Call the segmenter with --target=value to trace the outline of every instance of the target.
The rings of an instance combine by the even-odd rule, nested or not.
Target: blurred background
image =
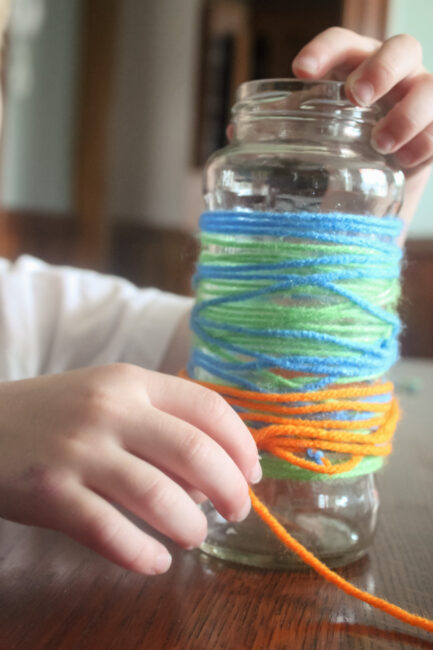
[[[201,205],[201,171],[208,154],[225,144],[225,131],[235,88],[243,81],[254,78],[290,76],[290,62],[303,44],[328,26],[341,25],[380,39],[406,31],[422,41],[426,66],[433,70],[433,0],[13,0],[13,14],[5,46],[3,73],[4,123],[0,155],[0,255],[13,259],[26,252],[56,264],[71,264],[122,275],[142,286],[150,285],[180,293],[191,293],[190,278],[196,253],[195,232]],[[406,323],[402,352],[407,355],[433,356],[433,183],[431,181],[409,233],[404,274],[403,317]]]

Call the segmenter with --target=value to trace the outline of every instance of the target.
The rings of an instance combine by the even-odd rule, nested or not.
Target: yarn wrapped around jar
[[[370,146],[370,133],[381,113],[379,107],[358,108],[345,99],[343,83],[327,81],[315,82],[282,79],[247,82],[239,88],[233,112],[233,138],[230,144],[210,157],[203,176],[206,210],[200,218],[200,255],[194,280],[197,300],[191,319],[193,345],[187,371],[189,378],[209,384],[229,400],[249,426],[260,448],[264,478],[256,490],[257,496],[303,544],[331,566],[341,566],[363,555],[371,543],[376,525],[379,500],[375,477],[391,447],[390,433],[397,419],[397,406],[385,375],[398,356],[398,314],[401,222],[397,215],[402,201],[404,174]],[[296,568],[302,564],[277,541],[254,513],[237,525],[224,521],[212,507],[207,505],[208,537],[202,549],[221,558],[262,567]]]

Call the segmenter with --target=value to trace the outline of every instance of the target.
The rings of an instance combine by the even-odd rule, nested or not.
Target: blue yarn
[[[200,367],[218,377],[240,385],[248,390],[263,391],[258,385],[241,377],[241,373],[245,371],[249,372],[264,369],[278,367],[284,370],[299,372],[303,374],[324,375],[320,378],[308,381],[309,390],[318,390],[340,379],[360,376],[373,377],[386,372],[396,361],[398,357],[398,345],[396,341],[389,344],[389,353],[378,359],[364,358],[349,360],[344,357],[324,358],[312,356],[296,356],[276,357],[256,352],[243,347],[225,342],[224,349],[245,356],[251,356],[255,361],[246,362],[238,361],[227,362],[196,348],[192,350],[188,367],[189,372],[194,376],[194,367]],[[207,343],[221,345],[221,340],[211,336],[192,322],[192,330]]]
[[[398,277],[399,268],[397,264],[390,269],[381,271],[376,270],[362,271],[345,271],[329,273],[323,273],[301,277],[296,275],[291,276],[287,274],[273,274],[272,276],[264,273],[252,273],[250,269],[244,268],[240,269],[235,267],[231,268],[227,266],[223,267],[209,265],[205,266],[201,264],[197,266],[197,272],[194,279],[195,283],[201,279],[218,279],[231,278],[253,280],[274,280],[291,281],[295,284],[312,284],[316,280],[315,276],[319,277],[320,284],[325,279],[332,281],[351,280],[371,277],[379,279],[386,279]],[[344,264],[343,260],[336,255],[333,264]],[[277,269],[277,266],[268,265],[264,270],[272,271]],[[306,265],[298,264],[299,268]]]
[[[273,212],[249,211],[240,209],[231,211],[223,210],[204,211],[200,218],[200,227],[202,231],[215,231],[222,225],[222,232],[227,232],[226,227],[242,224],[252,226],[258,229],[268,226],[280,227],[282,223],[293,228],[299,228],[310,236],[322,230],[327,233],[332,232],[336,226],[340,226],[342,230],[358,234],[362,232],[369,235],[378,232],[386,233],[393,237],[397,237],[401,229],[401,221],[395,216],[386,216],[377,218],[370,216],[336,212],[324,213],[298,212],[293,213],[283,212]]]
[[[239,210],[231,211],[215,210],[202,213],[200,220],[201,231],[227,233],[229,227],[237,230],[239,234],[244,234],[247,229],[253,228],[258,231],[273,228],[298,229],[310,238],[320,232],[332,234],[337,228],[347,233],[372,235],[377,234],[381,236],[387,235],[394,239],[401,230],[401,220],[393,216],[376,217],[336,212],[322,213],[298,212],[294,213],[282,212],[267,212]]]
[[[275,213],[236,211],[232,212],[218,210],[203,213],[200,218],[200,227],[203,232],[216,233],[230,235],[245,235],[307,239],[310,241],[325,242],[345,245],[349,244],[390,253],[390,248],[397,252],[398,246],[394,243],[390,245],[389,240],[395,240],[401,232],[401,221],[395,217],[384,217],[378,218],[344,214],[334,212],[325,214],[299,213]],[[368,239],[361,239],[359,235],[369,235]],[[376,242],[374,237],[379,238]]]
[[[201,342],[210,346],[214,345],[249,361],[221,359],[209,351],[195,347],[192,351],[188,366],[189,375],[194,376],[198,367],[223,381],[249,390],[264,391],[253,380],[254,372],[277,367],[281,369],[314,376],[305,380],[304,389],[319,390],[336,381],[358,377],[372,378],[385,373],[397,361],[400,324],[398,316],[371,303],[338,283],[356,280],[398,279],[402,252],[395,242],[403,227],[400,220],[392,216],[379,218],[368,216],[334,213],[325,214],[248,212],[244,211],[215,211],[202,213],[200,225],[203,232],[227,235],[231,237],[230,246],[233,246],[233,236],[258,237],[294,239],[348,246],[375,251],[373,256],[358,251],[351,254],[327,254],[315,257],[260,264],[198,264],[194,278],[195,285],[203,281],[238,280],[264,282],[265,286],[249,290],[242,290],[231,295],[204,300],[196,304],[191,317],[191,328]],[[350,339],[309,330],[254,328],[215,322],[203,315],[203,310],[223,304],[240,302],[304,286],[313,286],[344,298],[390,326],[390,335],[373,343],[354,342]],[[215,332],[223,332],[251,336],[322,342],[356,354],[349,357],[337,353],[333,356],[295,355],[276,357],[221,338]],[[314,273],[300,275],[280,272],[286,270],[303,269],[314,266]],[[318,270],[319,266],[335,268]],[[360,419],[366,418],[366,414],[360,414]]]
[[[373,260],[371,256],[362,254],[343,255],[333,255],[297,260],[290,260],[273,264],[265,264],[243,265],[241,267],[237,265],[219,264],[197,264],[195,277],[197,280],[204,279],[220,279],[236,277],[237,278],[241,277],[245,274],[246,279],[256,279],[252,274],[253,272],[266,271],[275,271],[284,269],[316,267],[321,266],[329,266],[337,264],[343,264],[347,266],[358,264],[373,264],[375,268],[382,265],[390,266],[390,262],[394,261],[398,272],[398,265],[402,258],[402,250],[390,251],[389,257],[385,255],[381,258],[377,256]],[[269,279],[269,275],[265,275],[266,279]],[[272,279],[276,278],[273,274]]]
[[[312,459],[318,464],[322,465],[323,463],[322,459],[324,455],[323,451],[319,450],[315,450],[308,448],[307,451],[307,456],[308,456]]]

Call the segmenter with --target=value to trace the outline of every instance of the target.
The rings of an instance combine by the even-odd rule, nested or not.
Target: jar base
[[[253,511],[243,522],[233,523],[226,520],[209,504],[204,509],[207,516],[209,533],[206,539],[200,547],[201,551],[216,558],[248,566],[270,569],[280,569],[292,571],[308,570],[308,566],[294,553],[287,549],[259,517]],[[321,513],[314,512],[310,515],[306,513],[300,514],[291,521],[288,528],[294,536],[330,568],[342,567],[359,559],[368,552],[369,545],[365,538],[360,538],[359,532],[346,521]]]
[[[270,556],[266,554],[247,553],[234,549],[222,546],[218,546],[204,542],[200,547],[200,551],[209,556],[225,561],[247,566],[266,569],[293,571],[307,571],[311,568],[303,562],[300,558],[288,551],[278,556]],[[330,569],[341,568],[358,560],[367,555],[368,549],[359,549],[349,553],[345,553],[339,556],[335,555],[328,558],[320,558]]]

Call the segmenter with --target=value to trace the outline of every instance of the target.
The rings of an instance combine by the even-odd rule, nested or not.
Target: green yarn
[[[324,474],[313,472],[291,464],[275,456],[268,454],[263,454],[260,461],[264,477],[273,479],[288,480],[326,481],[344,478],[354,478],[378,471],[384,465],[384,461],[383,457],[365,456],[362,460],[355,468],[339,475]],[[343,456],[334,454],[328,454],[328,458],[334,463]]]
[[[300,289],[281,292],[265,299],[261,297],[215,306],[208,306],[205,316],[215,324],[227,324],[241,327],[248,321],[248,328],[257,329],[269,328],[275,330],[281,329],[306,330],[343,337],[348,341],[372,343],[391,335],[392,326],[380,320],[357,305],[341,298],[321,287],[307,286]],[[314,258],[327,255],[361,255],[370,257],[369,268],[380,267],[376,262],[378,252],[353,245],[349,246],[285,241],[272,238],[259,240],[237,237],[235,242],[231,236],[202,233],[201,238],[203,249],[200,255],[200,263],[221,267],[251,264],[274,264],[291,260],[312,259],[312,265],[296,269],[296,274],[324,273],[335,270],[335,266],[314,264]],[[248,335],[236,334],[236,343],[263,353],[283,355],[300,354],[319,355],[330,358],[337,353],[342,357],[350,358],[353,353],[334,344],[321,341],[286,339],[275,336],[266,338],[258,335]],[[398,279],[374,279],[370,278],[343,282],[344,288],[375,305],[394,311],[400,296],[400,285]],[[269,280],[218,279],[202,279],[197,289],[197,301],[232,296],[239,292],[268,286],[274,282],[273,273],[269,271]],[[269,391],[302,390],[306,381],[303,376],[287,378],[262,369],[253,376]],[[221,341],[221,345],[206,343],[206,347],[217,356],[227,361],[235,361],[239,358],[225,349],[223,344],[232,340],[233,333],[210,327],[206,331]],[[334,382],[342,384],[376,379],[381,373],[339,379]],[[216,378],[211,378],[217,383],[225,383]],[[195,337],[195,345],[199,347],[200,343]]]

